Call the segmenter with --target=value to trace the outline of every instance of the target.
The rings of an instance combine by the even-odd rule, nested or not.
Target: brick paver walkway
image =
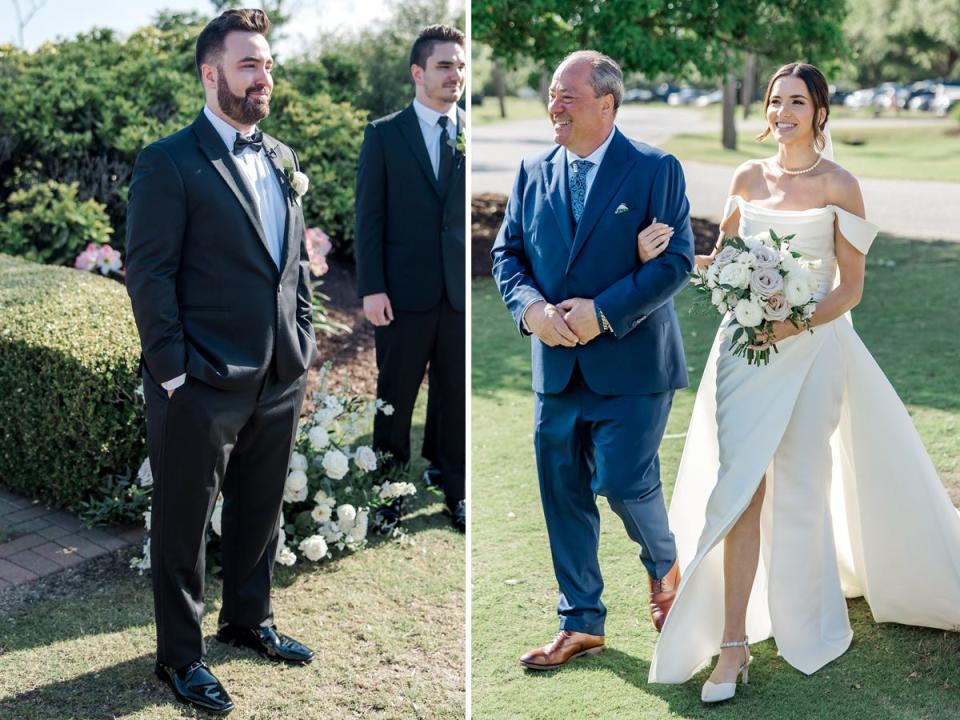
[[[142,542],[144,530],[142,526],[86,528],[77,517],[67,512],[50,508],[31,500],[0,489],[0,540],[7,539],[0,543],[0,591],[78,565],[86,560],[125,547]]]

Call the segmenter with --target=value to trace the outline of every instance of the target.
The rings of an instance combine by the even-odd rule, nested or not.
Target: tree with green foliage
[[[857,78],[861,83],[871,85],[886,81],[908,82],[928,78],[952,79],[960,77],[960,0],[847,0],[850,11],[845,27],[849,40],[856,53]]]
[[[128,183],[136,155],[146,145],[189,124],[203,106],[203,93],[196,74],[194,56],[196,37],[208,19],[195,13],[162,13],[155,26],[142,28],[123,41],[110,30],[97,29],[69,40],[46,44],[32,54],[0,45],[0,77],[4,85],[0,107],[0,219],[14,210],[12,203],[29,188],[55,182],[75,189],[57,195],[57,213],[86,213],[84,202],[93,199],[106,210],[115,239],[124,237]],[[314,75],[292,62],[289,75],[280,63],[271,114],[262,127],[296,148],[312,181],[311,192],[303,199],[307,225],[324,228],[341,254],[351,254],[353,233],[353,185],[365,114],[352,107],[343,96],[331,97],[323,91],[333,83],[314,84]],[[21,222],[6,235],[12,245],[27,242],[26,231],[37,233],[37,258],[47,253],[42,225],[32,215],[30,223]],[[75,239],[74,257],[90,240],[80,232]],[[72,249],[58,248],[56,261],[63,261]]]
[[[846,11],[844,4],[829,0],[744,0],[735,3],[707,0],[597,0],[587,5],[579,0],[547,0],[519,3],[508,0],[481,0],[473,7],[473,37],[494,47],[494,56],[510,61],[522,56],[531,57],[552,68],[569,52],[582,48],[598,49],[614,58],[626,72],[639,72],[649,77],[667,73],[674,77],[732,81],[732,75],[740,70],[745,52],[788,61],[800,59],[830,68],[845,54],[842,27]],[[724,137],[735,138],[732,112],[724,113]]]

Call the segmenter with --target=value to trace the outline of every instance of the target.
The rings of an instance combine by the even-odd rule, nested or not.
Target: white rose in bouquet
[[[361,471],[368,472],[373,471],[377,469],[377,460],[375,452],[369,446],[359,446],[355,452],[354,461],[356,465]]]
[[[380,487],[379,492],[380,497],[384,499],[394,499],[392,498],[414,495],[416,492],[416,488],[412,483],[406,482],[400,482],[394,483],[387,481]]]
[[[726,245],[715,255],[713,265],[717,266],[719,269],[735,260],[739,253],[737,249],[730,245]]]
[[[779,253],[780,267],[789,274],[798,270],[801,269],[801,265],[788,249],[782,247]]]
[[[737,321],[742,327],[755,327],[763,321],[764,315],[763,308],[758,304],[746,299],[741,299],[734,308],[734,314]]]
[[[711,293],[711,303],[715,306],[719,306],[720,304],[725,302],[726,292],[721,288],[714,288]]]
[[[773,240],[770,231],[768,230],[753,235],[749,238],[753,240],[761,246],[773,247]]]
[[[791,307],[782,293],[776,293],[767,298],[764,308],[764,318],[769,321],[784,321],[791,315]]]
[[[750,282],[751,270],[749,266],[738,262],[734,262],[720,269],[718,280],[720,284],[742,289],[747,288]]]
[[[347,533],[347,537],[354,543],[362,543],[366,538],[368,527],[369,514],[367,510],[361,510],[356,516],[353,527]]]
[[[326,504],[317,504],[311,512],[312,519],[319,525],[321,525],[331,520],[332,516],[332,510],[330,506]]]
[[[784,292],[787,302],[792,306],[801,306],[807,304],[812,298],[815,288],[813,287],[812,278],[801,267],[799,270],[789,273],[786,277],[784,284]]]
[[[335,504],[334,498],[330,497],[325,491],[321,489],[316,492],[313,499],[316,504],[324,504],[332,508]]]
[[[357,512],[354,506],[349,504],[343,504],[337,508],[337,523],[340,527],[341,530],[345,531],[352,527],[357,517]]]
[[[751,251],[753,257],[755,262],[756,268],[775,268],[779,265],[780,261],[779,253],[771,247],[765,245],[761,245]]]
[[[291,457],[290,466],[289,470],[297,470],[305,472],[308,468],[308,463],[305,456],[298,452],[294,452]]]
[[[315,451],[319,451],[328,446],[330,441],[327,431],[323,427],[315,426],[310,429],[308,434],[308,438],[312,448]]]
[[[328,521],[318,528],[319,533],[329,545],[335,544],[341,540],[343,535],[337,522]]]
[[[276,557],[276,562],[285,566],[291,566],[295,564],[297,559],[296,555],[285,545],[278,545]]]
[[[306,473],[301,470],[293,470],[288,475],[285,484],[283,498],[285,502],[301,502],[307,498],[308,492],[308,479]]]
[[[342,452],[338,450],[332,450],[325,453],[322,462],[322,466],[327,476],[334,480],[342,479],[349,471],[349,461],[346,455]]]
[[[299,550],[312,562],[317,562],[328,554],[328,547],[326,541],[318,535],[313,535],[301,541],[298,546]]]
[[[750,282],[750,289],[753,294],[758,295],[762,298],[767,298],[783,289],[783,278],[777,270],[771,268],[763,267],[755,270],[751,273]]]
[[[753,269],[755,266],[755,261],[753,255],[748,251],[740,251],[733,263],[745,265]]]

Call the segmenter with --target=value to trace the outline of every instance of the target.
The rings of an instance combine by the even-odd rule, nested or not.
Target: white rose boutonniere
[[[302,205],[302,196],[305,195],[309,188],[309,177],[304,173],[295,169],[293,159],[283,158],[282,163],[287,176],[287,179],[294,194],[294,199],[297,205]]]

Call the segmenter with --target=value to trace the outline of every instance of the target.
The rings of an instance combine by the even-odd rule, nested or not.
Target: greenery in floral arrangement
[[[107,478],[130,477],[141,461],[145,446],[143,405],[135,397],[140,346],[127,295],[122,285],[97,275],[66,268],[41,265],[0,254],[0,419],[0,482],[8,488],[53,505],[79,510],[81,503],[97,493]]]
[[[90,243],[107,243],[113,231],[103,205],[92,199],[81,201],[78,197],[78,186],[76,182],[69,184],[48,180],[12,192],[6,200],[7,215],[0,225],[0,252],[47,264],[72,265],[80,252]]]
[[[345,396],[329,389],[327,380],[329,362],[321,371],[318,386],[312,396],[313,414],[301,419],[284,489],[281,532],[276,554],[276,563],[293,566],[300,557],[315,562],[365,548],[372,530],[382,536],[398,537],[403,534],[399,523],[404,498],[416,494],[413,483],[397,481],[398,471],[385,469],[385,456],[360,442],[371,433],[376,412],[393,413],[392,407],[373,397]],[[222,502],[222,494],[215,504],[207,534],[208,567],[215,572],[219,566]],[[141,571],[150,569],[149,533],[145,540],[142,556],[134,558],[131,565]],[[149,491],[153,484],[149,461],[145,460],[139,471],[139,486]],[[143,513],[148,534],[151,526],[150,510]]]

